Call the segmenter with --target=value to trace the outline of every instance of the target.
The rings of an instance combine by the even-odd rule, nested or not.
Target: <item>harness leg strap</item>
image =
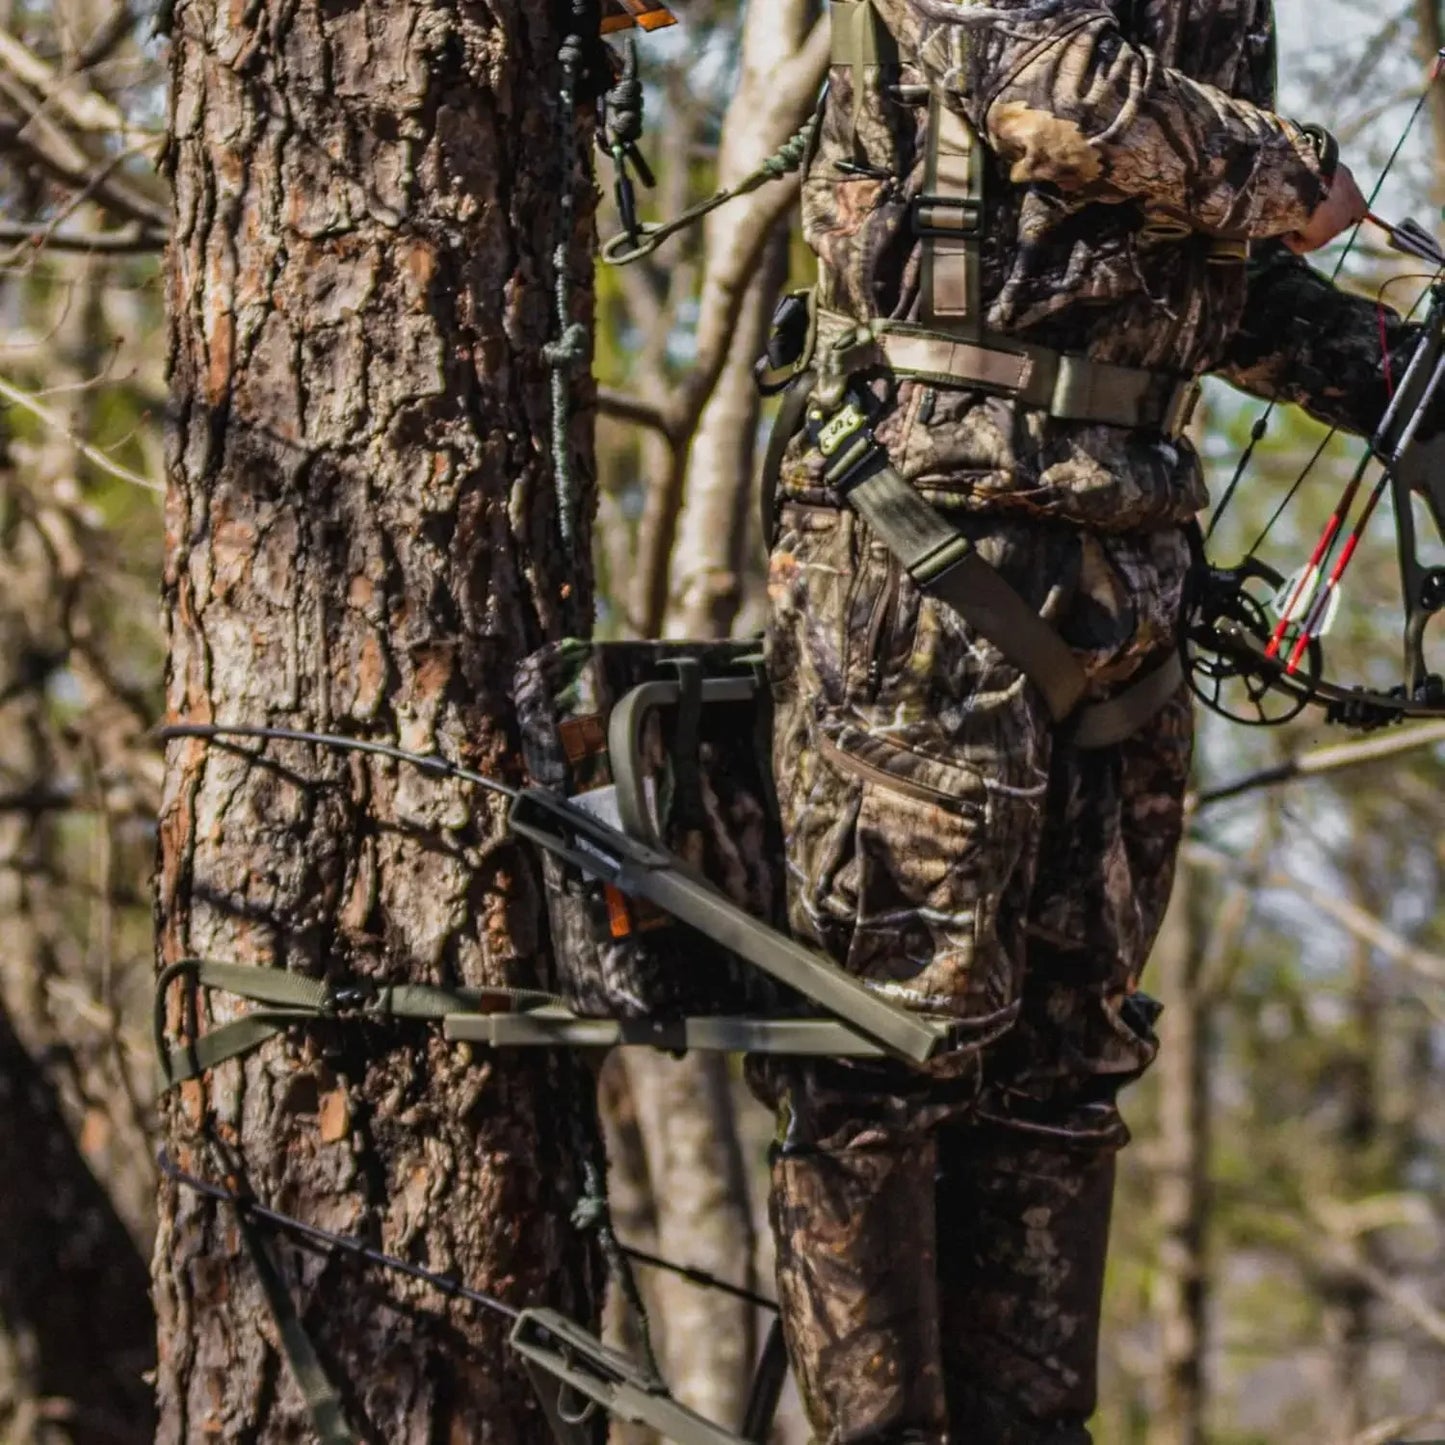
[[[1183,680],[1182,667],[1177,652],[1112,699],[1080,707],[1089,678],[1067,643],[976,550],[969,540],[898,473],[872,435],[861,401],[851,393],[833,412],[815,404],[809,415],[809,432],[825,456],[827,480],[897,558],[919,589],[951,607],[1039,689],[1056,724],[1069,725],[1076,747],[1097,748],[1113,745],[1136,732],[1170,700]]]

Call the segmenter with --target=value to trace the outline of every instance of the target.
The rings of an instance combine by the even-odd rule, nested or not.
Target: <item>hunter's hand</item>
[[[1282,236],[1285,245],[1296,254],[1312,252],[1327,244],[1342,232],[1366,217],[1368,205],[1348,167],[1341,163],[1334,174],[1327,196],[1311,215],[1305,228]]]

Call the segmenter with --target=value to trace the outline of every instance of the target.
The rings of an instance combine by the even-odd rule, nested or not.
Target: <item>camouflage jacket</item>
[[[819,304],[849,317],[918,320],[920,255],[908,208],[922,188],[929,94],[964,113],[987,145],[982,264],[982,307],[988,329],[1104,361],[1188,373],[1218,372],[1251,392],[1294,400],[1325,420],[1368,433],[1384,406],[1379,324],[1372,303],[1340,291],[1274,239],[1301,227],[1325,193],[1314,149],[1294,124],[1273,113],[1276,36],[1269,0],[872,0],[898,47],[899,63],[864,69],[862,94],[855,97],[853,67],[836,64],[803,194],[805,236],[820,259]],[[1207,501],[1197,460],[1189,446],[1118,428],[1058,422],[977,393],[904,383],[878,433],[901,471],[925,490],[969,508],[1021,510],[1115,531],[1184,520]],[[796,447],[784,477],[784,491],[805,500],[819,490],[818,457]],[[1251,261],[1222,259],[1219,238],[1250,242]],[[1409,330],[1391,316],[1386,331],[1391,350],[1408,351]]]

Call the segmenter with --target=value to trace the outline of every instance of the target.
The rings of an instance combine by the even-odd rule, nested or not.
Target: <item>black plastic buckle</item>
[[[783,295],[775,308],[765,352],[753,366],[754,382],[762,396],[772,396],[785,390],[798,373],[807,356],[812,321],[807,293],[794,292]]]
[[[914,235],[921,238],[970,238],[980,235],[983,223],[983,203],[977,198],[959,198],[922,194],[915,198],[910,209]]]
[[[330,988],[326,1002],[326,1012],[333,1014],[342,1014],[363,1011],[379,997],[379,988],[373,981],[359,980]]]

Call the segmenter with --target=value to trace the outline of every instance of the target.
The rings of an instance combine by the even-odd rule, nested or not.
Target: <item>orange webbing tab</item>
[[[663,28],[677,23],[676,16],[665,6],[654,0],[606,0],[604,12],[601,21],[601,33],[605,35],[636,26],[648,31]]]

